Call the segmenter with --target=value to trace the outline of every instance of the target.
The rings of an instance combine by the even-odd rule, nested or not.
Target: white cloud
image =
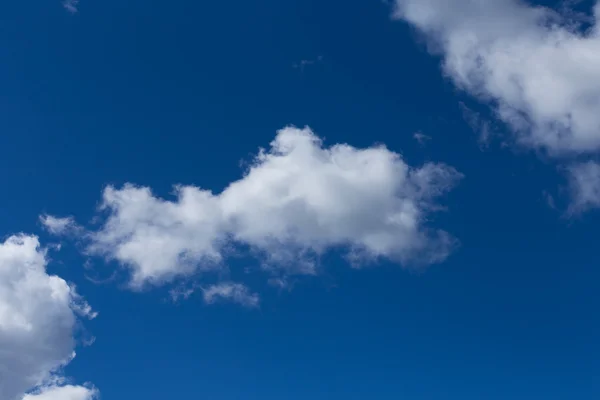
[[[178,275],[188,275],[199,269],[214,269],[222,260],[221,245],[226,239],[226,233],[218,199],[209,192],[193,187],[177,187],[178,200],[174,202],[168,201],[155,197],[149,189],[127,185],[121,189],[107,187],[103,195],[104,208],[110,211],[110,216],[101,230],[91,235],[92,241],[89,251],[93,253],[102,254],[132,268],[132,285],[139,286],[147,282],[158,283],[169,280]]]
[[[567,170],[571,195],[571,203],[568,210],[568,214],[572,215],[581,213],[593,208],[600,208],[600,164],[589,160],[588,162],[571,165]]]
[[[422,146],[423,146],[429,141],[432,139],[431,136],[429,136],[419,131],[420,132],[416,132],[413,134],[413,138]]]
[[[428,38],[432,51],[443,55],[443,70],[458,87],[494,105],[498,117],[512,128],[518,142],[524,145],[547,150],[552,154],[595,151],[600,148],[600,31],[595,24],[584,34],[574,21],[547,8],[535,7],[518,0],[396,0],[395,16],[408,22]],[[597,4],[594,9],[597,23],[600,8]]]
[[[311,130],[289,127],[279,131],[269,150],[261,150],[245,175],[218,194],[192,186],[176,187],[177,200],[171,201],[156,197],[149,188],[126,185],[119,189],[109,186],[103,193],[103,208],[109,215],[100,230],[90,234],[89,252],[103,255],[128,267],[132,273],[132,286],[139,287],[147,283],[160,284],[179,276],[210,270],[221,270],[229,248],[236,245],[247,246],[264,261],[264,267],[277,275],[316,273],[314,258],[332,248],[347,249],[355,261],[384,257],[405,263],[435,263],[447,257],[455,242],[446,232],[431,230],[426,227],[428,213],[438,208],[435,200],[454,185],[461,175],[452,168],[441,164],[426,164],[418,169],[408,166],[399,155],[382,146],[360,149],[342,143],[327,148]]]
[[[188,287],[180,286],[174,288],[169,291],[171,298],[174,302],[176,302],[181,299],[185,299],[187,300],[196,290],[196,286]]]
[[[260,299],[257,293],[250,293],[249,289],[244,285],[239,283],[223,282],[202,289],[204,300],[207,304],[212,304],[218,301],[230,301],[250,308],[259,307]]]
[[[51,233],[55,235],[63,235],[78,231],[80,228],[76,223],[73,217],[56,217],[48,214],[44,214],[39,217],[40,221],[46,230]]]
[[[61,278],[46,274],[46,251],[39,246],[38,238],[31,236],[21,235],[10,237],[0,245],[0,400],[15,400],[23,398],[26,392],[38,386],[53,381],[53,375],[73,358],[75,345],[73,333],[77,318],[76,313],[91,315],[92,311],[67,283]],[[41,399],[49,399],[52,397],[41,397]]]
[[[54,386],[46,387],[31,394],[25,395],[22,400],[91,400],[96,399],[98,393],[96,389],[80,386],[64,385],[66,386]]]

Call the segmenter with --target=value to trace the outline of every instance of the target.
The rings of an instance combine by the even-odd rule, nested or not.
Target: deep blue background
[[[441,78],[438,60],[428,55],[418,37],[401,23],[389,20],[390,6],[378,0],[226,1],[81,0],[79,14],[69,15],[58,1],[7,1],[0,4],[0,141],[0,232],[5,235],[21,231],[42,234],[37,218],[39,213],[72,214],[84,222],[92,218],[104,185],[131,182],[152,186],[157,194],[168,196],[173,183],[194,184],[217,191],[241,176],[240,160],[249,159],[259,146],[267,146],[276,130],[288,124],[309,125],[330,144],[346,142],[358,147],[382,142],[415,165],[429,160],[450,163],[466,176],[445,201],[449,211],[436,216],[431,223],[456,235],[463,245],[447,262],[416,275],[393,265],[351,271],[335,254],[329,258],[327,275],[299,283],[289,294],[262,287],[263,308],[253,312],[231,305],[205,307],[199,294],[175,305],[169,301],[166,289],[139,294],[125,291],[121,281],[93,285],[85,276],[109,277],[113,267],[97,263],[94,272],[86,271],[74,245],[53,256],[52,271],[72,281],[101,315],[84,327],[98,339],[92,347],[81,348],[67,372],[76,382],[93,381],[107,400],[198,398],[215,400],[262,399],[544,400],[593,399],[600,395],[598,213],[569,221],[547,206],[542,192],[551,192],[562,208],[567,198],[558,163],[494,144],[482,152],[475,134],[462,117],[459,100],[481,110]],[[411,137],[418,129],[433,138],[424,148]],[[293,65],[322,56],[322,60],[300,70]]]

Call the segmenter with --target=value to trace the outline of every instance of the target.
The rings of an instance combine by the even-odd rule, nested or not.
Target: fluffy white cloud
[[[39,217],[41,223],[47,231],[55,235],[64,235],[73,232],[78,231],[80,228],[76,223],[73,217],[65,217],[61,218],[46,214]]]
[[[269,150],[261,150],[245,175],[218,194],[192,186],[180,186],[176,188],[177,199],[173,201],[155,197],[149,188],[126,185],[119,189],[109,186],[103,193],[103,208],[109,214],[100,231],[91,233],[89,251],[115,260],[131,269],[133,287],[149,283],[157,284],[199,271],[220,269],[227,252],[232,246],[241,245],[248,247],[264,261],[264,267],[280,274],[315,274],[313,258],[332,248],[345,248],[355,262],[368,258],[386,257],[405,263],[414,262],[431,263],[443,260],[452,249],[454,241],[446,232],[427,229],[425,224],[428,213],[438,208],[434,200],[454,185],[461,175],[447,165],[430,163],[418,168],[409,167],[399,155],[382,146],[360,149],[342,143],[327,148],[311,130],[289,127],[279,131]]]
[[[567,169],[571,196],[571,203],[568,212],[570,214],[578,214],[586,211],[590,209],[600,207],[600,164],[589,160],[588,162],[575,164],[571,166]]]
[[[221,245],[226,239],[226,232],[218,199],[209,192],[195,187],[177,187],[177,202],[168,201],[155,197],[149,189],[127,185],[121,189],[106,188],[103,195],[104,208],[110,210],[110,216],[101,230],[91,235],[92,243],[89,249],[92,253],[103,254],[128,266],[132,271],[132,285],[139,286],[147,282],[158,283],[169,280],[175,276],[189,274],[199,269],[212,269],[217,267],[222,258]]]
[[[220,300],[230,301],[250,308],[258,307],[260,300],[258,294],[254,293],[250,293],[249,289],[244,285],[239,283],[223,282],[202,289],[204,300],[207,304],[212,304]]]
[[[600,148],[600,33],[597,24],[600,8],[596,3],[593,26],[585,32],[573,21],[548,8],[535,7],[518,0],[396,0],[395,16],[410,23],[429,39],[431,50],[443,56],[443,69],[458,87],[493,104],[497,115],[512,128],[520,144],[548,150],[551,154],[594,151]]]
[[[73,358],[75,343],[73,337],[73,331],[77,318],[76,313],[93,316],[90,308],[62,278],[46,274],[46,251],[40,248],[37,237],[21,235],[9,237],[4,243],[0,243],[0,400],[15,400],[22,399],[26,392],[53,379],[53,374]],[[45,397],[33,397],[37,399],[55,399],[49,395]],[[55,393],[64,389],[54,388]]]
[[[26,395],[22,400],[91,400],[96,399],[98,393],[95,389],[81,386],[64,385],[66,386],[52,386],[44,388],[34,393]]]

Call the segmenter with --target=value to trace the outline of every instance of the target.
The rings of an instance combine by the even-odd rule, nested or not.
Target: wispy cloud
[[[567,211],[567,215],[574,215],[582,213],[595,208],[600,208],[600,164],[594,161],[572,164],[567,170],[569,182],[569,186],[571,197],[571,203]]]
[[[258,294],[250,292],[248,288],[243,284],[230,282],[223,282],[203,288],[203,293],[204,301],[208,304],[212,304],[219,301],[227,301],[236,303],[245,307],[254,308],[259,306],[260,300]]]
[[[432,139],[431,136],[429,136],[420,131],[413,133],[413,138],[422,146],[424,146]]]
[[[323,61],[323,56],[319,56],[315,59],[305,59],[301,60],[298,62],[293,64],[293,67],[299,69],[300,71],[304,71],[304,69],[310,66],[314,65]]]
[[[548,207],[553,210],[557,210],[557,207],[556,202],[553,195],[547,191],[545,189],[542,193],[542,197]]]
[[[64,0],[63,3],[62,2],[64,8],[69,12],[73,14],[78,12],[78,10],[79,0]]]
[[[481,150],[488,148],[491,142],[493,136],[493,132],[491,122],[483,117],[482,117],[480,113],[475,111],[462,102],[460,102],[459,105],[461,109],[463,117],[469,126],[478,137],[477,141]]]
[[[39,217],[40,222],[49,233],[60,236],[78,232],[82,229],[75,221],[74,217],[58,217],[47,214],[44,214]]]
[[[198,288],[198,284],[193,284],[187,287],[183,285],[175,287],[168,292],[173,302],[177,302],[181,299],[187,300],[191,296],[193,295]]]

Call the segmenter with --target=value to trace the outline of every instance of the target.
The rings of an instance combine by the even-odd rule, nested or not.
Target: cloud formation
[[[569,186],[571,197],[571,203],[568,210],[568,214],[572,215],[582,213],[591,209],[600,207],[600,165],[592,160],[588,162],[573,164],[567,170],[569,181]]]
[[[422,146],[425,146],[432,138],[422,132],[418,131],[413,134],[413,138]]]
[[[77,13],[78,11],[79,0],[64,0],[62,4],[63,4],[63,7],[69,12],[73,14]]]
[[[0,245],[0,350],[0,399],[19,400],[30,390],[39,387],[38,394],[25,396],[26,400],[70,399],[66,395],[62,397],[56,395],[62,393],[82,393],[88,389],[75,387],[43,386],[56,381],[55,373],[62,367],[71,361],[74,356],[75,343],[73,333],[77,319],[77,314],[87,317],[94,317],[92,310],[63,279],[47,274],[46,269],[47,262],[46,253],[35,236],[20,235],[10,237]],[[86,397],[76,397],[70,396],[73,400],[92,399],[91,394]]]
[[[80,227],[76,223],[73,217],[65,217],[61,218],[46,214],[39,216],[40,222],[49,233],[60,236],[64,235],[80,230]]]
[[[37,391],[37,392],[26,395],[22,400],[93,400],[97,398],[98,393],[95,389],[82,386],[64,385],[66,386],[50,386]]]
[[[520,0],[396,0],[395,17],[407,21],[427,38],[432,52],[442,55],[444,73],[461,89],[492,104],[498,117],[513,130],[517,142],[523,145],[545,150],[554,155],[595,151],[600,149],[600,69],[600,32],[596,24],[600,13],[600,5],[595,4],[593,26],[584,32],[574,20],[549,8],[531,6]]]
[[[317,257],[330,249],[342,249],[355,264],[384,257],[404,264],[417,263],[428,264],[445,260],[456,242],[448,233],[427,227],[427,216],[438,208],[437,198],[453,187],[461,176],[455,169],[442,164],[429,163],[417,168],[409,167],[399,155],[382,146],[359,149],[346,144],[325,147],[320,139],[308,128],[302,129],[288,127],[279,131],[268,150],[261,149],[244,177],[230,184],[220,195],[194,186],[176,186],[177,200],[165,200],[154,195],[150,188],[128,184],[120,188],[108,187],[104,190],[102,208],[107,216],[101,228],[89,234],[90,242],[88,252],[115,260],[131,270],[131,285],[138,288],[147,284],[161,284],[179,277],[205,271],[217,271],[223,268],[223,262],[232,247],[245,247],[261,259],[263,268],[278,276],[316,273],[318,268]]]
[[[229,282],[223,282],[202,289],[204,300],[207,304],[212,304],[221,300],[229,301],[246,307],[253,308],[258,307],[260,299],[257,293],[250,293],[249,289],[244,284]]]

